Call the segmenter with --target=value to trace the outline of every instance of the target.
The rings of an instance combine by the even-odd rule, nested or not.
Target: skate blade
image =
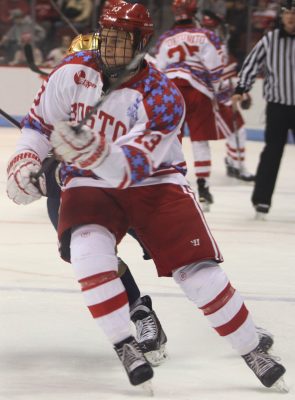
[[[159,350],[151,351],[144,354],[149,363],[154,367],[156,367],[164,363],[168,356],[165,346],[165,344],[163,344],[160,348]]]
[[[266,213],[264,213],[256,212],[255,219],[255,220],[262,221],[266,221]]]
[[[238,177],[237,179],[241,182],[243,182],[247,184],[253,184],[255,182],[255,178],[254,178]]]
[[[205,202],[201,202],[201,206],[202,210],[204,213],[209,212],[210,212],[210,204]]]
[[[281,377],[278,381],[273,384],[271,388],[275,389],[279,392],[284,393],[289,393],[289,388],[285,381],[283,377]]]
[[[152,382],[153,381],[149,380],[145,382],[140,385],[140,386],[143,390],[148,396],[152,397],[154,396],[154,392],[152,384]]]

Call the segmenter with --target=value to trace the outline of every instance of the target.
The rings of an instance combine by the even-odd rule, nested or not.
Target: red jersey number
[[[197,52],[199,51],[199,46],[192,46],[185,43],[181,44],[183,45],[179,45],[173,48],[169,49],[168,54],[169,57],[171,58],[176,54],[178,53],[178,61],[181,62],[181,61],[185,61],[187,57],[187,55],[192,56]]]
[[[161,140],[161,136],[159,135],[154,135],[151,137],[147,137],[144,135],[142,135],[135,139],[135,142],[144,146],[148,151],[152,152],[160,142]]]

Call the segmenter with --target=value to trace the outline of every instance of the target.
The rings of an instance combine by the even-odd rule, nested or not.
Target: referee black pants
[[[270,206],[280,165],[281,160],[286,142],[287,142],[288,130],[291,129],[295,139],[295,106],[289,106],[276,103],[269,103],[268,102],[266,112],[265,146],[260,156],[260,160],[257,168],[255,185],[251,200],[254,205],[259,204],[265,204]]]

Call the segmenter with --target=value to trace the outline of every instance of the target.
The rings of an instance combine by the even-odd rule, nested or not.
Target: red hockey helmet
[[[212,12],[209,10],[204,10],[202,13],[202,18],[200,22],[202,27],[206,28],[210,30],[215,30],[219,25],[223,23],[223,19],[216,14]]]
[[[151,37],[154,31],[153,24],[149,13],[147,9],[142,5],[137,3],[133,4],[127,3],[121,0],[114,0],[116,1],[111,1],[111,3],[102,15],[99,21],[99,24],[102,29],[107,28],[121,30],[132,33],[136,33],[140,35],[139,36],[140,42],[145,42],[142,44],[146,44]]]
[[[203,10],[202,15],[200,22],[201,27],[209,30],[213,32],[221,39],[223,43],[227,43],[230,37],[229,32],[228,26],[225,22],[223,18],[217,14],[216,14],[210,10]]]
[[[173,0],[172,5],[172,9],[176,21],[188,19],[192,19],[195,15],[197,11],[197,0]]]
[[[101,41],[99,50],[100,58],[104,72],[111,77],[117,77],[119,74],[131,60],[130,57],[134,59],[135,55],[139,55],[138,62],[135,66],[136,69],[144,56],[143,52],[150,40],[154,32],[153,25],[149,12],[143,5],[137,3],[131,4],[121,0],[117,0],[112,3],[112,6],[107,8],[100,18],[99,25],[101,37]],[[105,44],[111,36],[112,42]],[[120,36],[121,41],[113,39]]]
[[[106,11],[110,9],[110,10],[121,2],[124,2],[124,0],[106,0],[103,6],[102,13],[102,14],[106,12]]]

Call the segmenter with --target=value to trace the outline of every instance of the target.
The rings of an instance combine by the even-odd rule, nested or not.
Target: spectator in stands
[[[277,17],[277,11],[273,3],[267,0],[258,0],[257,5],[253,11],[251,20],[252,20],[253,35],[252,36],[252,45],[255,45],[267,31],[271,30],[274,28]]]
[[[71,44],[72,38],[68,35],[64,35],[61,39],[61,46],[56,48],[52,49],[49,53],[44,64],[44,66],[52,68],[58,65],[63,59],[66,55]]]
[[[28,1],[24,0],[0,0],[0,11],[1,9],[0,16],[0,24],[3,25],[1,24],[8,26],[11,24],[11,11],[16,9],[21,10],[23,14],[29,14],[30,10],[29,6]]]
[[[24,47],[27,43],[32,45],[34,60],[36,65],[41,65],[43,61],[43,56],[41,50],[36,47],[35,46],[32,40],[32,35],[29,33],[23,33],[21,36],[21,43],[19,49],[15,51],[14,59],[8,63],[13,66],[20,65],[26,65],[26,59],[24,51]]]
[[[201,0],[199,1],[198,2],[198,8],[200,15],[204,10],[208,10],[219,16],[223,18],[225,18],[226,14],[226,9],[227,11],[226,5],[226,1],[224,0]]]
[[[239,70],[242,64],[247,53],[247,21],[248,17],[247,4],[247,0],[238,0],[240,1],[235,1],[227,11],[227,15],[226,19],[228,26],[230,37],[228,43],[228,49],[231,56],[233,56],[237,63],[237,69]]]
[[[7,52],[7,60],[8,62],[12,61],[15,55],[16,51],[20,49],[23,43],[22,34],[30,34],[34,39],[34,43],[38,44],[42,42],[46,35],[45,31],[39,24],[34,24],[30,16],[23,13],[21,9],[15,9],[10,12],[11,17],[13,24],[9,30],[5,33],[0,42],[0,46],[1,45],[5,47]]]
[[[44,54],[48,54],[51,49],[57,45],[55,38],[56,28],[55,24],[58,20],[60,23],[60,16],[52,5],[48,0],[35,0],[35,9],[34,11],[37,23],[45,29],[46,33],[46,38],[44,41],[42,48]]]
[[[92,14],[93,9],[93,5],[91,0],[64,0],[61,8],[66,17],[70,19],[78,30],[90,26],[90,18]]]
[[[54,21],[61,18],[57,12],[52,5],[48,0],[36,0],[35,11],[36,16],[36,20],[40,23],[44,21]]]

